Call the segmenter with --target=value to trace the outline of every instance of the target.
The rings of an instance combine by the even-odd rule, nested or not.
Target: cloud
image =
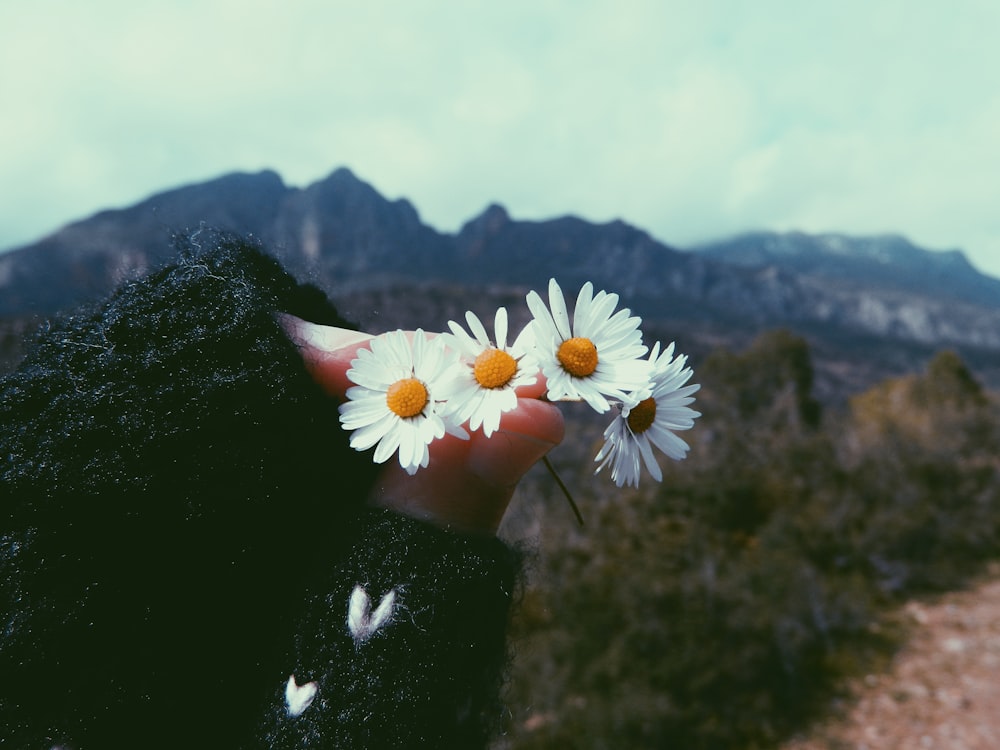
[[[292,184],[304,185],[345,164],[391,197],[408,196],[430,223],[449,231],[496,199],[526,219],[573,212],[598,221],[620,216],[668,241],[682,244],[751,228],[901,232],[934,246],[963,246],[999,274],[993,200],[1000,171],[1000,92],[992,80],[999,65],[1000,6],[978,0],[908,4],[893,0],[800,4],[771,0],[754,3],[667,3],[627,0],[400,3],[380,0],[365,2],[189,0],[142,4],[100,0],[84,5],[41,0],[0,9],[0,138],[14,146],[0,152],[1,247],[23,241],[102,207],[128,204],[158,190],[234,171],[274,167]]]

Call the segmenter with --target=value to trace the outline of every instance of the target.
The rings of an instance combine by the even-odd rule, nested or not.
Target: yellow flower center
[[[485,350],[476,357],[473,369],[474,377],[483,388],[493,389],[507,385],[517,372],[517,362],[509,353],[495,348]]]
[[[656,403],[653,397],[649,397],[639,402],[636,406],[631,409],[627,419],[628,426],[634,434],[639,434],[646,431],[653,424],[656,413]]]
[[[570,375],[581,378],[589,376],[596,370],[598,363],[598,355],[596,347],[590,339],[577,337],[562,342],[557,351],[557,358],[562,366]]]
[[[388,389],[386,395],[386,402],[389,409],[402,418],[408,418],[415,417],[423,411],[429,399],[426,387],[422,382],[415,378],[407,378],[396,381]]]

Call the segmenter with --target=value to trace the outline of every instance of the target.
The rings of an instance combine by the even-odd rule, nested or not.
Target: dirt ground
[[[909,639],[883,673],[868,675],[851,686],[852,699],[841,703],[832,717],[803,736],[781,746],[785,750],[1000,750],[1000,569],[992,569],[990,577],[967,590],[945,595],[931,602],[909,602],[902,611],[909,624]]]

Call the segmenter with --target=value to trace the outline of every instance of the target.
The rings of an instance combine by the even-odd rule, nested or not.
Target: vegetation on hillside
[[[889,380],[852,399],[847,409],[825,414],[811,395],[812,368],[807,343],[788,332],[763,334],[745,353],[716,352],[697,369],[695,379],[703,383],[696,407],[705,414],[688,437],[693,447],[687,462],[666,464],[663,484],[644,482],[638,491],[619,491],[602,477],[589,477],[595,427],[569,431],[570,441],[553,456],[586,516],[586,527],[577,529],[557,492],[541,477],[523,494],[504,531],[513,538],[527,538],[535,548],[515,629],[508,732],[497,748],[673,748],[695,750],[770,748],[823,709],[845,676],[870,666],[896,644],[890,613],[906,597],[959,586],[997,554],[1000,537],[1000,463],[994,451],[1000,437],[998,408],[951,351],[938,354],[922,374]]]
[[[805,340],[784,330],[763,334],[744,352],[718,350],[698,363],[694,380],[703,384],[695,405],[704,415],[685,437],[693,446],[686,462],[662,461],[666,480],[660,485],[644,479],[639,490],[618,489],[592,468],[605,420],[586,411],[564,410],[571,423],[566,442],[551,457],[582,508],[587,524],[579,529],[558,490],[542,469],[530,473],[501,532],[532,550],[514,631],[507,731],[496,750],[651,748],[690,750],[762,750],[773,746],[822,711],[846,676],[870,667],[897,643],[890,613],[906,597],[959,587],[1000,552],[1000,406],[953,352],[940,352],[921,373],[887,380],[851,398],[843,408],[823,408],[813,395],[813,358]],[[0,371],[12,367],[37,320],[13,320],[0,325]],[[450,308],[435,312],[453,318]]]

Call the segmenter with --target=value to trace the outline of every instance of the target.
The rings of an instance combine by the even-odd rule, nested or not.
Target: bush
[[[887,614],[906,596],[958,586],[996,554],[1000,531],[1000,476],[992,452],[997,436],[995,408],[954,354],[939,354],[923,376],[891,381],[855,399],[848,413],[823,415],[808,391],[812,376],[806,343],[783,331],[764,336],[743,354],[718,352],[695,371],[704,386],[697,407],[706,414],[692,432],[693,450],[687,462],[666,466],[664,483],[626,492],[589,478],[590,449],[559,458],[574,487],[588,488],[578,498],[588,525],[579,530],[551,487],[546,504],[523,509],[505,530],[537,537],[538,551],[516,627],[510,705],[522,707],[498,748],[770,748],[821,712],[846,676],[866,667],[894,644]]]

